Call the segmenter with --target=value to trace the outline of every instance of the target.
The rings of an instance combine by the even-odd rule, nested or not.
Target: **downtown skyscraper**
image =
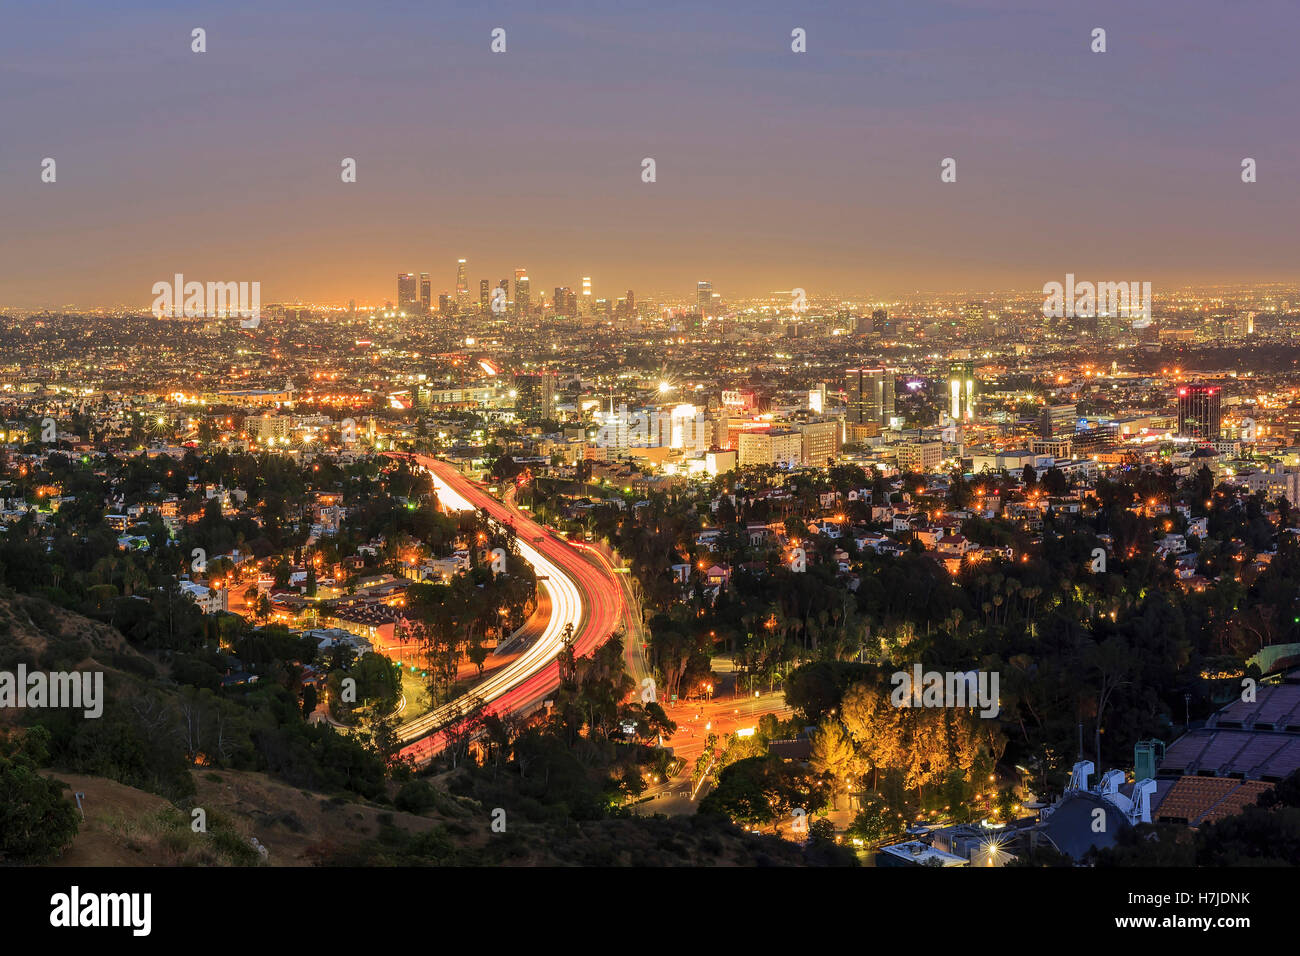
[[[530,281],[525,268],[517,268],[515,272],[515,296],[514,300],[516,313],[522,316],[528,315],[531,309],[530,292]]]
[[[463,258],[458,260],[456,280],[456,300],[457,310],[463,313],[468,311],[470,306],[470,294],[467,276],[467,260]]]
[[[415,311],[419,301],[418,295],[417,278],[414,273],[399,273],[397,279],[397,296],[396,303],[399,310],[406,310]]]

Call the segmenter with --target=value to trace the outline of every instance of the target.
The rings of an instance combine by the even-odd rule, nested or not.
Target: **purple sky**
[[[536,295],[592,275],[597,296],[691,295],[697,279],[709,279],[724,297],[803,287],[814,295],[1038,287],[1071,271],[1083,279],[1152,281],[1156,285],[1296,279],[1300,152],[1295,143],[1300,61],[1294,54],[1300,11],[1293,2],[980,0],[738,4],[514,2],[198,2],[117,2],[6,4],[0,11],[0,306],[149,305],[151,284],[182,271],[189,279],[261,281],[262,300],[377,301],[394,298],[397,271],[432,272],[434,294],[453,289],[456,258],[467,257],[472,288],[527,266]],[[339,182],[342,157],[358,159],[358,183]],[[939,161],[957,158],[958,182],[940,183]],[[192,27],[207,29],[208,53],[190,53]],[[505,27],[509,51],[491,54],[489,32]],[[790,52],[790,30],[807,29],[808,53]],[[1108,53],[1090,53],[1090,31],[1106,28]],[[1259,182],[1241,183],[1241,159],[1257,159]],[[40,182],[40,161],[56,158],[58,183]],[[641,183],[641,159],[656,158],[658,182]]]

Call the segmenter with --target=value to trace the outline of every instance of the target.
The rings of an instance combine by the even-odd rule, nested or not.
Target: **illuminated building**
[[[1039,421],[1039,437],[1043,439],[1052,440],[1072,437],[1076,429],[1077,415],[1077,404],[1072,404],[1046,405],[1040,410]]]
[[[456,302],[458,311],[463,312],[468,310],[470,302],[470,296],[467,275],[467,261],[459,258],[457,267],[456,284]]]
[[[572,318],[577,316],[577,295],[568,287],[554,287],[554,313],[557,318]]]
[[[943,457],[943,443],[939,441],[921,441],[904,443],[897,446],[897,463],[900,471],[926,471],[938,467]]]
[[[814,388],[809,390],[808,394],[809,408],[815,414],[824,414],[827,406],[827,388],[825,383],[820,383]]]
[[[431,283],[429,273],[424,272],[420,274],[419,289],[420,287],[420,301],[421,311],[427,314],[430,310],[431,306]]]
[[[400,310],[414,310],[418,303],[417,278],[414,273],[399,273],[397,281],[397,305]]]
[[[592,279],[588,276],[583,276],[581,282],[582,293],[581,291],[580,314],[584,316],[589,316],[593,314],[594,300],[592,297]]]
[[[973,362],[958,362],[952,364],[948,380],[949,402],[949,416],[956,422],[972,421],[975,416],[975,383]]]
[[[1196,385],[1185,385],[1178,388],[1178,432],[1180,436],[1207,441],[1218,441],[1221,436],[1221,390],[1218,386]]]
[[[479,302],[481,311],[488,312],[490,305],[490,299],[489,280],[483,278],[479,285]]]
[[[801,463],[826,468],[838,456],[841,446],[842,425],[838,420],[803,423],[798,428],[802,440],[801,447]]]
[[[713,310],[713,289],[710,281],[699,281],[697,284],[697,312],[702,316],[710,315]]]
[[[894,376],[883,367],[849,369],[846,373],[846,387],[848,414],[847,421],[854,424],[876,423],[883,424],[895,413]]]
[[[517,313],[522,316],[528,315],[531,307],[530,296],[530,282],[526,269],[520,268],[515,270],[515,305]]]
[[[743,432],[738,436],[739,465],[743,466],[762,465],[781,467],[791,467],[799,464],[802,456],[803,440],[799,432],[792,430],[763,430]]]
[[[537,372],[535,373],[519,373],[513,376],[512,389],[516,415],[522,420],[552,420],[555,415],[555,389],[556,377],[553,372]]]

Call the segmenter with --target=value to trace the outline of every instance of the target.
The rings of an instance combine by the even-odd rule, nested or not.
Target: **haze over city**
[[[358,12],[354,3],[242,2],[188,6],[141,2],[14,6],[0,35],[0,108],[9,147],[0,154],[0,308],[147,306],[151,284],[172,274],[261,281],[265,301],[383,302],[394,266],[418,272],[463,256],[497,274],[524,264],[545,289],[591,274],[602,288],[687,295],[701,277],[743,297],[799,286],[819,294],[888,297],[905,293],[1036,288],[1066,272],[1140,278],[1157,286],[1294,279],[1300,168],[1290,147],[1298,72],[1288,29],[1261,28],[1270,20],[1295,25],[1294,5],[1264,2],[1231,9],[1214,0],[1178,4],[1176,17],[1158,5],[977,2],[800,5],[796,19],[807,32],[808,55],[791,55],[789,5],[763,0],[739,12],[675,3],[605,5],[502,3],[486,9],[394,1]],[[1103,58],[1072,38],[1104,22],[1112,40]],[[490,29],[508,26],[507,53],[488,56]],[[187,40],[196,23],[208,30],[208,52],[192,55]],[[57,184],[40,181],[42,158],[58,160]],[[1258,182],[1240,182],[1242,158],[1259,162]],[[357,182],[340,183],[342,158],[357,159]],[[957,182],[940,182],[940,160],[957,159]],[[642,158],[656,158],[657,181],[641,182]]]

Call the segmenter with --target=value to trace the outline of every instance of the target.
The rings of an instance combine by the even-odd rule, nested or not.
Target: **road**
[[[614,551],[604,544],[582,546],[592,559],[614,576],[620,587],[623,595],[625,636],[624,655],[626,669],[638,687],[642,687],[645,678],[653,676],[643,644],[645,637],[644,625],[633,590],[630,569]]]
[[[726,694],[709,701],[688,701],[666,705],[667,714],[679,727],[669,743],[675,756],[683,760],[684,764],[677,776],[649,788],[644,795],[645,801],[632,806],[635,813],[676,815],[694,813],[699,800],[709,793],[707,783],[697,790],[690,783],[696,761],[705,749],[705,743],[709,734],[716,734],[720,743],[731,733],[757,726],[760,717],[771,712],[783,721],[793,715],[793,710],[786,704],[783,691],[761,693],[759,697]]]
[[[410,742],[400,753],[422,763],[440,751],[444,740],[434,731],[455,715],[468,697],[477,697],[489,704],[491,713],[525,712],[542,701],[560,685],[556,658],[563,645],[564,626],[572,624],[576,656],[589,654],[615,631],[624,612],[622,591],[614,576],[560,537],[539,526],[530,516],[493,498],[481,484],[469,480],[447,464],[427,455],[409,456],[431,475],[442,506],[456,510],[484,510],[499,524],[513,526],[521,557],[533,568],[553,610],[543,632],[510,663],[471,688],[466,696],[444,705],[401,728],[401,740]]]

